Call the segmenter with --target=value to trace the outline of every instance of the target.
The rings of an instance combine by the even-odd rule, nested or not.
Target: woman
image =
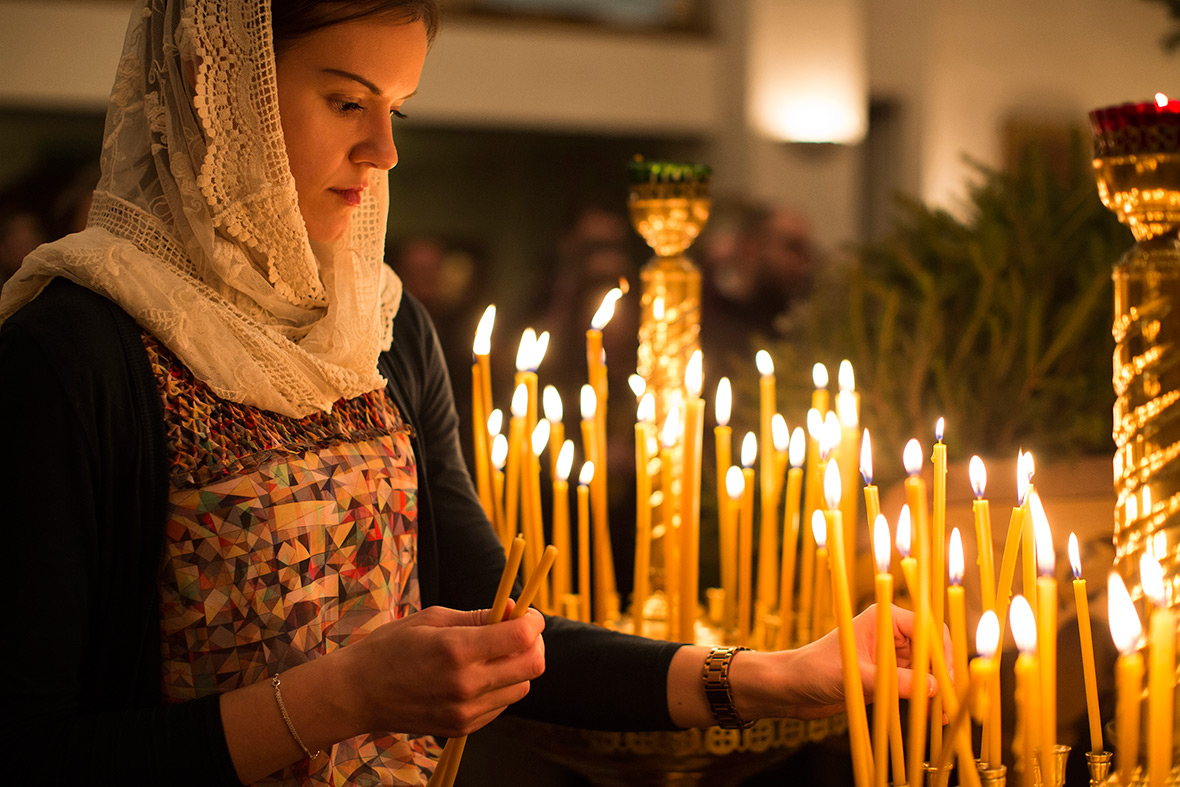
[[[700,678],[708,649],[631,638],[531,612],[514,621],[480,627],[504,562],[460,460],[451,392],[433,329],[423,311],[382,263],[387,172],[398,161],[391,128],[414,92],[438,18],[433,0],[286,0],[271,7],[267,0],[145,0],[133,15],[110,103],[100,182],[86,230],[35,251],[0,296],[0,426],[10,442],[0,468],[7,489],[3,521],[20,596],[10,604],[12,641],[1,656],[8,741],[16,744],[18,774],[93,783],[238,784],[270,779],[293,784],[424,783],[439,750],[432,737],[475,731],[505,709],[571,724],[640,729],[717,723]],[[732,701],[719,709],[738,718],[832,713],[843,701],[831,638],[799,652],[730,654]],[[872,681],[872,615],[860,620],[864,676]],[[906,663],[908,619],[899,612],[898,657]]]

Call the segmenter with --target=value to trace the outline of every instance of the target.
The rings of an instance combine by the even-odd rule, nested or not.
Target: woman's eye
[[[335,109],[343,114],[347,114],[359,111],[363,109],[363,107],[359,102],[344,100],[334,100],[333,102]]]

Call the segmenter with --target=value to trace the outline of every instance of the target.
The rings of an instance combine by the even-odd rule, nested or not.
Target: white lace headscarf
[[[344,239],[330,247],[309,242],[289,166],[279,117],[270,0],[141,0],[132,16],[111,97],[102,150],[102,172],[86,230],[33,251],[0,295],[0,322],[38,295],[53,277],[63,276],[112,299],[179,357],[217,396],[298,418],[385,385],[376,368],[377,355],[391,344],[393,319],[401,299],[401,282],[383,262],[388,199],[387,172],[373,169]]]

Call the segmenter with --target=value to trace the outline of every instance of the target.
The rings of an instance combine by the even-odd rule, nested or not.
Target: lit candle
[[[1036,653],[1037,643],[1036,623],[1030,606],[1023,596],[1019,595],[1013,598],[1011,605],[1011,627],[1019,652],[1015,667],[1017,718],[1017,734],[1014,741],[1014,747],[1018,745],[1019,749],[1014,752],[1016,764],[1021,772],[1021,787],[1033,787],[1035,783],[1033,761],[1034,753],[1038,747],[1039,716],[1037,712],[1038,698],[1039,666]]]
[[[949,736],[951,740],[959,741],[965,737],[970,738],[970,728],[969,723],[972,705],[976,705],[985,685],[983,673],[972,664],[968,675],[957,676],[958,684],[964,686],[960,690],[961,702],[950,721]],[[949,778],[949,765],[951,754],[951,747],[945,747],[936,763],[935,772],[940,774],[939,787],[945,787]],[[960,761],[961,782],[965,783],[971,780],[967,771],[974,773],[976,782],[978,780],[977,763],[969,759],[965,765]]]
[[[556,475],[556,467],[562,446],[566,439],[563,420],[564,410],[561,396],[555,387],[551,385],[546,385],[542,392],[542,406],[544,415],[550,426],[550,444],[551,474]]]
[[[532,434],[532,447],[533,461],[528,480],[529,488],[528,498],[530,507],[529,524],[531,531],[526,536],[530,543],[526,545],[526,555],[529,551],[528,547],[533,543],[537,545],[533,552],[538,561],[545,546],[541,497],[540,457],[549,441],[549,422],[542,420],[537,425]],[[550,604],[550,584],[546,582],[539,587],[538,606],[543,612],[554,612]]]
[[[947,592],[947,614],[951,637],[953,662],[960,704],[966,703],[966,689],[968,670],[968,660],[966,630],[965,595],[962,583],[965,568],[961,535],[957,527],[952,529],[947,557],[947,570],[949,581]]]
[[[822,491],[822,479],[820,473],[819,443],[823,429],[823,415],[814,407],[808,411],[806,420],[807,454],[801,521],[809,523],[819,504]],[[815,542],[809,527],[804,527],[802,537],[802,563],[800,571],[799,630],[800,642],[809,640],[811,632],[810,618],[814,588]],[[824,378],[826,386],[826,369]]]
[[[695,623],[699,598],[700,491],[701,459],[703,434],[704,404],[700,396],[703,383],[702,354],[699,350],[692,352],[685,374],[686,395],[681,498],[681,533],[680,537],[682,589],[680,611],[681,618],[680,629],[682,638],[690,643],[695,641]]]
[[[574,449],[573,440],[565,440],[559,449],[553,480],[553,515],[552,522],[553,544],[558,549],[558,559],[553,571],[553,591],[555,604],[571,592],[571,579],[572,567],[570,561],[571,550],[570,545],[570,530],[568,482],[572,468]]]
[[[821,575],[819,568],[818,547],[817,541],[817,572],[816,576],[817,594],[815,609],[820,614],[813,619],[813,638],[817,638],[833,628],[835,622],[831,599],[819,591],[830,587],[831,561],[830,549],[828,553],[827,577]],[[839,467],[835,457],[841,437],[839,420],[834,412],[830,411],[826,417],[821,431],[820,450],[821,467],[826,481],[829,467]]]
[[[490,336],[496,313],[495,305],[489,305],[478,323],[473,346],[472,385],[473,444],[478,495],[488,519],[493,519],[492,485],[488,433],[484,430],[490,399]],[[485,398],[485,389],[489,392]]]
[[[636,487],[636,539],[632,605],[633,630],[636,635],[643,636],[645,624],[644,610],[650,590],[651,534],[651,503],[652,491],[649,467],[652,458],[648,450],[655,412],[654,395],[644,393],[637,408],[637,422],[635,427]]]
[[[775,475],[774,470],[775,456],[771,448],[773,444],[772,423],[776,405],[776,379],[774,365],[770,355],[763,349],[756,353],[756,365],[760,375],[759,443],[762,447],[759,466],[760,482],[760,508],[761,516],[755,618],[760,621],[762,617],[769,609],[777,586],[776,561],[778,547],[776,509],[773,501]]]
[[[883,515],[878,514],[874,519],[873,542],[877,571],[875,579],[875,599],[877,607],[876,650],[877,677],[874,688],[872,740],[874,748],[874,774],[877,787],[886,787],[888,780],[889,726],[898,694],[896,670],[889,668],[894,654],[891,610],[893,587],[893,578],[890,572],[891,542],[888,525]],[[894,780],[904,779],[904,774],[894,771]]]
[[[792,647],[794,630],[794,588],[796,553],[798,548],[800,517],[800,501],[803,478],[802,466],[805,459],[806,439],[802,429],[798,427],[792,432],[787,453],[791,467],[787,475],[787,487],[783,518],[784,524],[782,559],[782,574],[780,583],[778,649],[784,650]]]
[[[1001,715],[1000,697],[992,691],[992,687],[999,684],[993,678],[999,673],[999,660],[994,657],[998,650],[1000,635],[998,618],[993,611],[988,610],[983,613],[977,628],[976,641],[977,658],[971,662],[970,668],[973,678],[978,673],[982,688],[977,695],[979,699],[977,717],[983,730],[989,730],[991,717]],[[1002,753],[1001,740],[998,735],[989,735],[981,752],[982,757],[988,768],[994,770],[1002,766]]]
[[[617,586],[609,537],[607,484],[609,476],[607,461],[606,423],[608,404],[608,375],[602,343],[602,331],[613,316],[616,304],[623,293],[617,286],[607,293],[591,321],[591,326],[586,335],[587,347],[588,380],[596,396],[594,420],[595,442],[598,453],[595,459],[597,470],[592,488],[593,527],[596,544],[595,558],[596,564],[595,571],[602,574],[603,597],[600,602],[596,600],[596,615],[601,614],[600,624],[608,617],[617,595]]]
[[[1152,609],[1149,621],[1148,720],[1147,770],[1149,787],[1162,787],[1167,782],[1172,766],[1172,749],[1175,724],[1174,716],[1175,672],[1176,668],[1175,645],[1177,630],[1176,615],[1167,606],[1163,570],[1153,554],[1144,551],[1140,559],[1140,578],[1144,595],[1151,601]]]
[[[1117,696],[1115,737],[1118,777],[1120,785],[1131,785],[1136,770],[1139,745],[1140,700],[1144,670],[1143,658],[1138,651],[1143,635],[1140,620],[1121,577],[1113,571],[1108,580],[1108,615],[1112,637],[1120,655],[1116,663],[1116,684]],[[1167,726],[1169,733],[1173,726],[1170,721]]]
[[[1080,552],[1076,535],[1071,532],[1068,543],[1068,553],[1074,578],[1073,585],[1078,623],[1088,720],[1092,753],[1104,752],[1104,747],[1096,681],[1096,673],[1086,583],[1081,577]]]
[[[838,463],[829,461],[825,474],[824,492],[827,511],[825,515],[828,539],[832,547],[831,564],[831,587],[836,615],[839,646],[853,760],[854,773],[858,787],[869,787],[873,782],[873,754],[870,741],[863,685],[860,673],[854,630],[844,543],[844,531],[840,507],[842,487]]]
[[[1025,512],[1022,543],[1023,563],[1023,592],[1026,598],[1035,598],[1035,588],[1037,572],[1035,530],[1034,524],[1029,515],[1029,507],[1033,488],[1031,483],[1034,470],[1033,458],[1031,452],[1024,452],[1022,457],[1024,470],[1027,478],[1028,490],[1022,499]],[[1034,606],[1034,617],[1040,613]],[[1042,648],[1045,643],[1040,643]],[[1018,460],[1018,468],[1021,466]]]
[[[827,524],[822,510],[816,510],[813,514],[811,524],[812,532],[816,545],[816,564],[814,606],[812,614],[813,626],[813,638],[817,639],[827,633],[828,610],[829,606],[828,598],[830,586],[829,563],[827,544]]]
[[[723,535],[732,534],[734,548],[730,551],[728,560],[722,565],[723,575],[723,585],[726,589],[725,593],[728,615],[724,626],[726,636],[737,631],[740,640],[740,615],[737,610],[738,588],[737,532],[741,523],[740,503],[745,493],[745,479],[741,468],[734,466],[728,467],[725,474],[726,496],[729,502],[724,511]]]
[[[754,587],[752,573],[754,490],[754,473],[753,466],[757,453],[757,440],[753,432],[747,432],[743,440],[741,451],[741,457],[744,491],[741,500],[741,513],[739,525],[739,644],[745,646],[750,642],[751,610]]]
[[[1035,550],[1039,576],[1036,581],[1038,615],[1037,621],[1041,678],[1041,710],[1042,730],[1041,735],[1042,767],[1046,783],[1055,783],[1056,759],[1053,755],[1056,744],[1056,695],[1057,659],[1056,655],[1057,623],[1057,583],[1055,575],[1055,554],[1050,527],[1038,494],[1034,491],[1030,491],[1029,510],[1035,537]]]
[[[680,559],[679,552],[679,534],[677,498],[673,486],[673,454],[679,432],[679,407],[673,404],[668,414],[661,432],[661,449],[660,453],[663,532],[662,538],[666,611],[666,636],[669,641],[680,641],[680,623],[679,608],[681,588],[679,574]]]
[[[591,601],[591,565],[589,485],[592,481],[595,472],[593,462],[585,462],[580,471],[577,492],[578,522],[578,555],[579,619],[586,624],[591,621],[590,605]]]
[[[771,432],[774,449],[774,468],[772,482],[772,503],[777,507],[781,499],[784,476],[788,469],[789,457],[788,452],[791,432],[784,417],[780,412],[772,415]]]
[[[855,390],[855,378],[852,364],[847,360],[842,360],[837,371],[838,389],[836,400],[836,417],[841,429],[837,459],[844,487],[841,499],[841,505],[846,551],[850,598],[857,598],[855,559],[857,552],[857,515],[858,511],[857,474],[859,459],[858,442],[860,437],[859,416],[859,395]],[[868,523],[874,521],[875,517],[867,519]]]
[[[929,544],[930,553],[929,566],[930,598],[934,623],[933,628],[934,636],[943,630],[945,621],[944,606],[947,576],[945,562],[946,530],[945,526],[946,450],[942,442],[946,421],[941,417],[936,421],[935,432],[936,442],[932,449],[933,479],[933,504],[932,527]],[[942,745],[942,722],[944,698],[940,694],[933,699],[931,713],[931,758],[936,761],[941,753]]]
[[[1013,508],[1006,537],[997,587],[995,608],[1000,624],[1002,637],[1010,600],[1017,556],[1020,552],[1025,520],[1024,502],[1030,489],[1029,477],[1026,470],[1023,452],[1019,452],[1017,464],[1017,490],[1018,494],[1017,505]]]
[[[984,498],[987,480],[986,468],[982,460],[977,455],[970,459],[968,471],[969,479],[975,498],[972,505],[976,534],[983,610],[995,610],[995,581],[993,548],[991,535],[990,512],[989,501]]]
[[[510,408],[511,414],[509,432],[509,451],[506,470],[506,487],[505,491],[506,503],[506,534],[510,540],[517,534],[522,472],[523,474],[522,460],[523,456],[530,453],[523,443],[527,438],[526,425],[528,390],[526,385],[522,383],[516,386]]]
[[[867,516],[869,521],[876,521],[876,517],[880,514],[880,507],[879,490],[873,482],[873,466],[871,437],[869,431],[866,427],[862,436],[860,456],[860,472],[865,485],[864,494]]]
[[[725,487],[725,476],[728,469],[732,464],[732,429],[729,425],[732,407],[732,388],[728,377],[722,377],[717,385],[715,399],[715,411],[716,425],[714,429],[716,470],[716,492],[719,520],[724,523],[729,502]],[[736,567],[736,553],[728,550],[736,550],[736,541],[727,542],[722,528],[719,547],[721,565],[724,572],[728,554],[733,554]],[[722,587],[726,589],[725,608],[730,609],[734,601],[731,595],[734,588],[726,586],[723,581]],[[733,616],[728,611],[724,617],[729,621]]]
[[[606,471],[604,458],[605,446],[600,445],[596,425],[598,398],[592,386],[583,384],[580,394],[581,426],[584,451],[589,462],[593,463],[596,469],[590,486],[591,502],[591,525],[593,533],[593,621],[604,626],[609,614],[609,594],[615,586],[606,511],[607,503],[605,486],[600,482]]]
[[[503,504],[505,478],[504,470],[509,450],[508,439],[502,434],[494,434],[492,448],[493,480],[492,487],[494,506],[494,518],[495,528],[500,537],[502,544],[511,542],[507,532]]]

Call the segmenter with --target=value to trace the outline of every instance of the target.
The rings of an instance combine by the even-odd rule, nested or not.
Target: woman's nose
[[[373,124],[369,133],[354,151],[354,162],[368,164],[383,171],[391,169],[398,163],[398,154],[393,135],[392,121],[387,119]]]

